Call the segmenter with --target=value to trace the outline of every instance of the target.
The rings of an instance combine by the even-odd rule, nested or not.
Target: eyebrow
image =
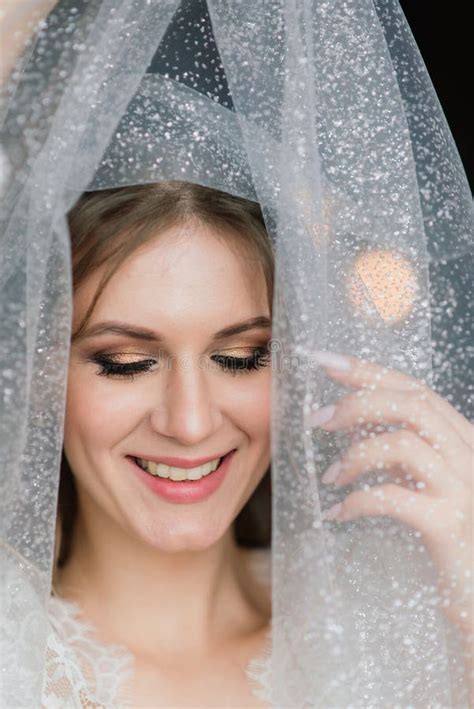
[[[159,333],[147,328],[139,328],[129,324],[115,321],[105,321],[96,324],[87,329],[75,339],[81,340],[95,336],[100,336],[106,334],[116,334],[143,341],[156,342],[163,342],[165,338]],[[213,340],[224,339],[254,329],[262,329],[271,327],[271,319],[265,316],[258,316],[251,319],[234,324],[217,331],[213,336]]]

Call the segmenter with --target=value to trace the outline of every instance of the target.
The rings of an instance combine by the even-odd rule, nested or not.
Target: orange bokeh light
[[[417,285],[413,267],[406,257],[386,249],[368,251],[358,256],[354,262],[353,269],[348,281],[347,292],[349,300],[358,313],[372,319],[381,318],[386,324],[397,324],[407,317],[412,309],[416,294]]]

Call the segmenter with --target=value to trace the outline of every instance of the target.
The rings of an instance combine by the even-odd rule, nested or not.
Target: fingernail
[[[308,426],[318,427],[326,423],[333,417],[335,410],[335,405],[328,405],[311,412],[308,414],[306,422]]]
[[[316,351],[313,355],[315,361],[322,366],[343,371],[347,371],[351,368],[351,364],[349,358],[339,354],[327,351]]]
[[[336,462],[330,465],[320,480],[325,484],[334,483],[339,475],[341,469],[341,465],[340,461],[336,461]]]
[[[340,512],[342,507],[342,503],[340,502],[334,505],[326,511],[323,514],[323,518],[327,520],[332,520],[337,518]]]

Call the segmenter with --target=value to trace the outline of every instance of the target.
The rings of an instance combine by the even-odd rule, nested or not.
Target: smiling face
[[[270,465],[270,362],[264,351],[272,333],[264,320],[237,333],[215,336],[219,331],[260,318],[271,319],[265,278],[258,260],[250,261],[231,247],[233,236],[224,237],[198,221],[188,221],[183,225],[171,227],[132,253],[105,287],[80,338],[73,341],[70,358],[64,440],[64,450],[77,484],[80,512],[96,522],[113,522],[135,537],[165,551],[204,549],[216,542],[227,531]],[[136,458],[158,461],[163,458],[179,458],[189,462],[218,457],[233,450],[224,478],[212,493],[197,500],[191,497],[183,501],[167,498],[153,489],[155,479],[136,465]],[[84,281],[75,294],[73,332],[82,320],[102,275],[100,269]],[[201,484],[164,481],[168,487]],[[206,478],[207,484],[218,473],[219,469]],[[131,378],[134,364],[141,363]]]

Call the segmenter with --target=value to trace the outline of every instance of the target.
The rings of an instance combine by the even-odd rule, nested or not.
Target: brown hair
[[[104,271],[88,310],[73,334],[73,339],[83,331],[103,290],[124,261],[139,247],[167,228],[193,220],[213,228],[215,234],[231,246],[240,257],[255,261],[263,270],[271,312],[272,307],[274,268],[273,252],[261,210],[257,203],[203,186],[186,182],[170,181],[154,184],[125,187],[83,194],[68,215],[71,245],[73,288],[77,289],[89,275],[101,267]],[[269,469],[235,520],[234,532],[237,543],[247,547],[268,547],[271,542],[271,473]],[[58,508],[58,538],[57,568],[67,564],[77,510],[77,497],[72,473],[63,451],[61,467]]]

